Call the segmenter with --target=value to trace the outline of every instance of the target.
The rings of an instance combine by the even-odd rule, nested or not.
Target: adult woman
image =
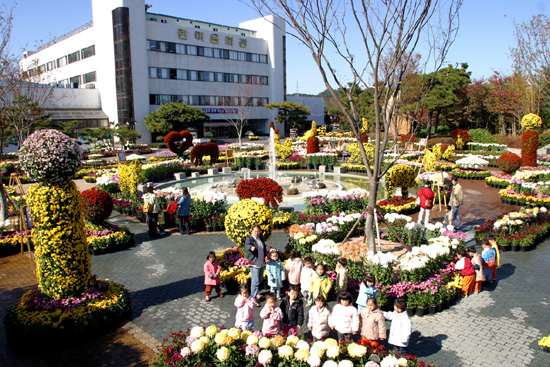
[[[187,187],[182,187],[182,197],[178,201],[178,216],[179,230],[181,235],[183,235],[183,229],[185,224],[185,231],[188,236],[190,233],[190,227],[189,218],[190,214],[191,198]]]
[[[247,252],[247,259],[250,263],[251,279],[251,295],[259,299],[259,287],[263,279],[265,264],[265,257],[267,253],[267,247],[263,238],[261,235],[261,229],[259,225],[252,226],[251,235],[247,236],[245,240],[245,248]]]
[[[463,193],[462,186],[458,182],[458,178],[453,175],[452,182],[453,185],[449,204],[451,207],[453,217],[453,221],[455,229],[458,230],[460,226],[459,207],[463,205]]]
[[[161,209],[159,200],[154,193],[154,190],[152,186],[147,186],[146,192],[143,196],[145,210],[147,207],[146,216],[148,227],[148,233],[151,238],[157,236],[157,228],[158,214]]]

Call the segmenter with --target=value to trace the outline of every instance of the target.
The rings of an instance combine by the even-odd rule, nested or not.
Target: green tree
[[[424,105],[428,111],[427,134],[428,140],[431,134],[432,120],[434,121],[433,125],[435,134],[439,125],[441,115],[445,116],[446,113],[460,101],[460,91],[470,83],[470,78],[471,72],[465,71],[468,67],[468,63],[462,63],[458,69],[449,64],[446,68],[441,69],[436,72],[425,75],[426,83],[431,86],[424,101]]]
[[[284,101],[286,102],[270,103],[266,104],[265,107],[271,110],[276,109],[278,110],[278,114],[275,121],[278,123],[283,123],[287,126],[291,128],[303,128],[305,123],[307,122],[307,118],[311,113],[310,108],[302,104],[290,101]]]
[[[113,145],[113,143],[111,139],[113,134],[113,129],[109,127],[101,127],[97,128],[85,128],[83,131],[84,135],[88,136],[92,142],[102,141],[107,145]]]
[[[72,138],[78,137],[79,133],[78,135],[79,124],[77,120],[72,120],[70,121],[63,121],[57,122],[52,124],[52,128],[54,128],[60,131],[66,135]]]
[[[13,100],[11,105],[4,109],[4,113],[9,129],[12,130],[18,141],[19,147],[23,143],[30,134],[36,130],[47,128],[50,124],[49,115],[45,113],[45,108],[31,98],[25,95],[18,95]]]
[[[157,110],[148,114],[144,119],[146,125],[149,130],[154,133],[167,133],[171,131],[180,131],[185,129],[194,122],[209,120],[209,116],[202,110],[185,104],[180,101],[164,104]]]
[[[128,141],[134,143],[140,138],[141,138],[141,134],[134,129],[129,128],[126,124],[119,122],[113,130],[113,135],[116,137],[120,140],[121,144],[123,144]]]

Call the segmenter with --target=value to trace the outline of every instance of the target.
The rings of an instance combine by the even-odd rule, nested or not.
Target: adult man
[[[158,236],[157,231],[158,216],[161,209],[159,200],[154,193],[154,189],[153,186],[147,186],[146,192],[143,196],[144,206],[144,212],[146,213],[146,217],[148,228],[148,233],[150,237],[154,237]]]
[[[429,219],[435,196],[434,192],[430,189],[430,181],[426,181],[425,185],[418,191],[418,197],[420,201],[420,210],[417,222],[421,224],[423,215],[425,214],[424,225],[426,225],[429,223]]]
[[[452,183],[453,185],[449,203],[451,207],[453,218],[454,227],[458,230],[460,226],[459,207],[463,205],[463,193],[462,186],[458,182],[458,177],[454,176],[452,178]]]
[[[259,287],[262,281],[265,265],[265,257],[267,253],[267,247],[263,238],[261,235],[261,229],[259,225],[256,225],[252,227],[251,235],[247,236],[245,242],[245,248],[247,252],[247,259],[250,263],[251,279],[251,295],[255,297],[259,301]]]

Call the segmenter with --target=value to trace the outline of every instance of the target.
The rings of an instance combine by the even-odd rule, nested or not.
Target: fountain
[[[269,147],[269,158],[268,173],[268,177],[276,181],[278,181],[278,175],[276,162],[275,139],[275,130],[272,126],[272,128],[270,128]]]

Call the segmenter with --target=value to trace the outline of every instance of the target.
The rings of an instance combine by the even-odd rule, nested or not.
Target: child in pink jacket
[[[221,299],[225,296],[221,292],[221,288],[220,284],[221,282],[220,275],[221,267],[219,263],[217,262],[215,253],[211,251],[208,255],[206,263],[204,265],[204,271],[205,279],[204,277],[205,291],[205,301],[210,301],[210,295],[212,291],[212,287],[215,287],[216,291]]]
[[[273,293],[269,293],[266,297],[266,303],[264,307],[260,313],[260,317],[264,320],[262,330],[263,335],[267,337],[272,337],[276,335],[280,332],[280,323],[283,318],[283,314],[281,309],[276,305],[277,300],[277,296]]]
[[[290,285],[294,285],[300,287],[300,280],[301,272],[303,265],[300,252],[293,249],[290,253],[290,258],[287,262],[285,268],[286,272],[286,276],[290,284]]]
[[[245,330],[254,329],[254,310],[257,305],[256,298],[250,295],[250,290],[247,284],[242,284],[244,285],[240,285],[238,295],[234,303],[237,308],[236,319],[235,327]]]

